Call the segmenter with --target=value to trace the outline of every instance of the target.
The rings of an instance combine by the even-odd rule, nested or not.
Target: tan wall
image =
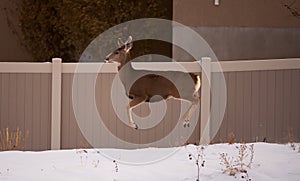
[[[291,1],[263,0],[221,0],[219,6],[215,6],[212,0],[175,0],[173,3],[173,20],[177,21],[194,29],[201,36],[205,39],[215,53],[219,60],[263,59],[300,57],[299,45],[300,43],[300,23],[299,18],[292,16],[290,12],[282,4],[282,2],[287,3]],[[186,53],[174,48],[173,53],[175,59],[182,61],[193,60]],[[300,2],[296,1],[291,7],[300,9]]]
[[[191,28],[198,33],[201,37],[205,39],[208,44],[212,49],[220,61],[229,60],[268,59],[279,58],[293,58],[300,57],[299,44],[300,46],[300,28],[284,28],[242,27],[203,27],[200,26],[196,27]],[[173,50],[173,55],[176,60],[183,61],[189,61],[194,59],[189,55],[183,51],[175,48]]]
[[[293,17],[291,13],[282,4],[291,4],[294,0],[220,0],[220,6],[214,6],[214,0],[173,0],[173,20],[177,21],[186,25],[195,27],[196,26],[207,26],[250,27],[300,27],[299,18]],[[300,1],[296,1],[292,6],[292,8],[298,9],[298,13],[300,8]]]

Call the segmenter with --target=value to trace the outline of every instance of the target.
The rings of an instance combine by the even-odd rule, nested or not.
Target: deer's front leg
[[[135,129],[138,129],[138,127],[134,121],[133,121],[131,113],[132,108],[131,108],[129,104],[127,107],[127,113],[130,126],[131,127]]]
[[[131,111],[133,108],[144,102],[145,102],[146,98],[148,97],[144,96],[146,97],[140,97],[134,96],[134,97],[129,103],[127,107],[127,113],[130,126],[135,129],[139,129],[138,128],[137,124],[133,121]]]

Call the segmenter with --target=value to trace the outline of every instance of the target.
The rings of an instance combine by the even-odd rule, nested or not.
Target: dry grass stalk
[[[228,136],[228,143],[230,144],[234,144],[235,142],[235,136],[233,132],[230,132]]]
[[[15,150],[19,150],[20,146],[20,142],[21,140],[22,134],[19,128],[16,129],[18,130],[11,132],[10,133],[9,128],[6,128],[5,131],[1,131],[0,129],[0,151]]]
[[[236,161],[236,165],[240,167],[240,171],[245,173],[247,172],[245,167],[250,168],[251,168],[251,164],[253,163],[254,153],[254,146],[253,144],[249,146],[249,149],[247,146],[246,144],[241,144],[239,148],[239,155],[237,160]],[[247,159],[248,157],[248,164],[246,164],[245,160]],[[248,151],[250,152],[250,156],[248,152]],[[247,147],[248,149],[247,151]]]
[[[233,157],[229,157],[227,153],[221,153],[220,156],[221,163],[220,164],[225,166],[225,169],[223,169],[223,173],[227,173],[231,176],[235,176],[238,173],[245,173],[248,178],[247,169],[248,168],[250,169],[253,162],[254,154],[254,146],[253,144],[248,147],[246,144],[242,144],[238,147],[238,156],[237,158]]]
[[[80,143],[81,147],[80,145],[79,149],[83,148],[84,149],[88,149],[89,147],[88,143],[86,141],[82,141],[81,139]]]
[[[233,161],[234,163],[233,159],[234,159],[233,157],[229,157],[227,153],[222,153],[220,154],[221,164],[223,165],[227,168],[223,170],[223,173],[227,173],[231,176],[235,176],[235,175],[238,171],[238,169],[234,166]]]
[[[84,149],[79,149],[81,150],[77,150],[76,153],[77,154],[81,155],[80,156],[81,164],[82,166],[86,166],[87,164],[88,155],[88,151]]]
[[[197,167],[197,177],[196,181],[200,181],[200,169],[205,166],[204,153],[204,149],[206,149],[202,146],[198,145],[197,147],[196,145],[196,154],[191,153],[193,152],[188,151],[189,153],[188,158],[189,156],[189,160],[195,160],[195,163]]]
[[[289,141],[290,145],[293,150],[296,150],[296,146],[294,142],[294,138],[291,130],[290,128],[288,129]]]
[[[113,162],[115,165],[115,171],[116,173],[119,172],[119,168],[118,163],[116,160],[113,160]]]
[[[254,156],[254,144],[251,144],[249,149],[250,153],[250,157],[249,162],[247,165],[247,167],[251,169],[251,166],[253,162]]]

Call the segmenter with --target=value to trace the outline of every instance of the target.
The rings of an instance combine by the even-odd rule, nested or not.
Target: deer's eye
[[[120,53],[118,51],[114,53],[117,55]]]

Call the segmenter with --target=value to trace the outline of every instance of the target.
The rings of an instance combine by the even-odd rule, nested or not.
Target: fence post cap
[[[204,61],[211,61],[211,58],[209,57],[202,57],[201,60]]]
[[[62,62],[62,58],[52,58],[52,62],[54,63],[55,62]]]

